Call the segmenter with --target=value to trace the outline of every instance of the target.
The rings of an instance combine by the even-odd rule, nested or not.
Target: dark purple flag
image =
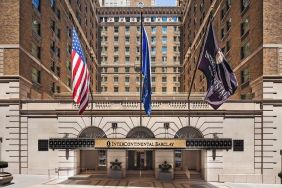
[[[218,46],[213,28],[212,23],[210,23],[203,46],[203,47],[199,61],[198,69],[202,71],[206,77],[207,81],[207,90],[208,88],[207,94],[204,100],[209,103],[214,109],[217,109],[236,91],[238,84],[234,73],[230,67],[223,54]]]

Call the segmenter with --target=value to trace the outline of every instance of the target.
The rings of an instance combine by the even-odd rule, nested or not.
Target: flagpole
[[[93,94],[91,86],[88,88],[90,89],[91,101],[91,112],[90,110],[91,114],[91,126],[93,126]]]
[[[202,43],[199,53],[198,57],[197,61],[198,60],[193,73],[192,80],[189,87],[188,95],[187,99],[188,103],[188,126],[191,126],[191,109],[190,105],[191,105],[190,101],[190,97],[191,95],[192,89],[195,79],[195,77],[199,64],[200,61],[199,60],[201,56],[201,53],[203,49],[203,45]],[[212,22],[213,19],[212,12],[209,17],[209,19],[208,24]],[[207,33],[207,31],[205,34],[206,37]],[[205,36],[204,39],[206,38]]]
[[[141,22],[140,31],[140,71],[139,69],[140,73],[139,76],[140,80],[140,84],[139,88],[140,94],[140,112],[139,110],[140,118],[140,126],[142,126],[142,61],[143,59],[142,54],[143,56],[142,52],[142,48],[143,36],[143,11],[142,9],[144,5],[142,2],[139,2],[138,5],[139,6],[141,10],[140,15]]]

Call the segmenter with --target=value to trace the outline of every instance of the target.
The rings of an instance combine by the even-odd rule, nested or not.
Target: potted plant
[[[163,161],[165,162],[159,165],[160,172],[159,170],[159,179],[162,180],[171,180],[173,179],[172,172],[170,170],[172,167],[172,165],[168,164],[167,161]]]
[[[280,178],[281,182],[282,185],[282,170],[279,174],[278,172],[278,177]]]
[[[121,163],[123,162],[119,162],[118,159],[115,159],[115,161],[109,163],[111,164],[110,169],[110,170],[109,174],[110,178],[118,179],[122,178],[122,172],[121,168],[122,170]]]
[[[0,161],[0,170],[1,168],[0,175],[0,185],[2,185],[7,184],[11,182],[13,178],[12,174],[7,172],[4,172],[3,169],[8,167],[8,162],[2,161]]]

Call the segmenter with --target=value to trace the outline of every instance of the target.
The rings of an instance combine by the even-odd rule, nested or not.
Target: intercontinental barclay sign
[[[101,148],[106,149],[104,148],[113,149],[126,149],[141,148],[145,149],[148,148],[165,149],[169,149],[169,148],[173,149],[177,149],[186,148],[186,140],[182,139],[130,139],[124,138],[126,139],[95,139],[95,148]]]

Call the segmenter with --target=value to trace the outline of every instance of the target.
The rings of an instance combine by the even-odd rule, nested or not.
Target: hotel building
[[[187,179],[226,182],[281,183],[276,174],[281,171],[282,129],[280,125],[282,114],[282,97],[280,67],[282,60],[281,19],[277,16],[282,12],[281,4],[278,0],[260,1],[249,0],[235,1],[222,1],[218,0],[204,1],[181,0],[179,7],[146,7],[142,9],[146,28],[151,46],[153,82],[152,115],[148,117],[140,110],[139,87],[140,52],[138,48],[140,39],[140,7],[112,7],[100,6],[98,1],[77,1],[73,0],[55,1],[28,1],[11,0],[0,1],[1,23],[0,48],[0,139],[0,160],[9,161],[9,172],[22,174],[69,175],[84,173],[98,174],[111,177],[111,162],[117,160],[121,162],[121,177],[142,175],[160,179],[160,165],[166,161],[173,166],[170,172],[172,179]],[[198,71],[190,103],[186,99],[192,74],[196,64],[202,40],[210,12],[215,16],[213,22],[221,48],[235,71],[239,84],[238,92],[216,111],[203,101],[203,93],[204,77]],[[68,79],[70,79],[69,56],[71,38],[69,30],[74,24],[78,32],[92,73],[93,109],[89,106],[82,116],[78,115],[77,107],[71,99]],[[254,100],[237,100],[242,98]]]

